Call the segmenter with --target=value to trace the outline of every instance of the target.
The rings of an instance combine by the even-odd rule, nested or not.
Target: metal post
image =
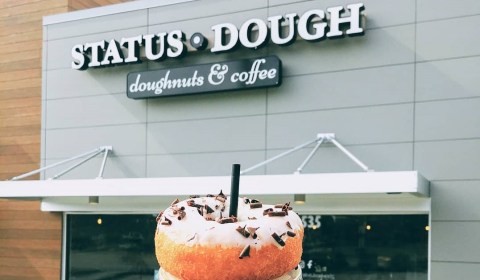
[[[323,143],[324,139],[323,137],[318,140],[317,144],[304,161],[297,169],[295,173],[295,174],[299,174],[301,173],[303,169],[308,163],[312,158],[319,148],[322,143]]]
[[[93,154],[79,162],[62,171],[51,178],[49,179],[56,179],[71,171],[72,170],[88,161],[99,154],[103,152],[102,150]]]
[[[111,146],[107,147],[104,147],[104,155],[103,159],[98,176],[97,178],[103,178],[103,174],[106,163],[106,162],[108,155],[109,151],[113,149],[112,148]]]
[[[19,180],[30,176],[39,173],[43,171],[71,161],[87,156],[93,153],[99,154],[97,153],[101,152],[104,148],[100,147],[93,150],[79,155],[62,161],[40,168],[24,174],[11,178],[12,181]]]
[[[352,154],[344,147],[337,141],[333,138],[329,138],[328,140],[330,141],[353,161],[358,165],[365,171],[373,171],[371,170],[357,158]]]
[[[265,165],[276,160],[294,152],[312,144],[318,141],[318,137],[317,139],[305,143],[286,151],[278,155],[264,161],[258,164],[244,170],[239,173],[242,174],[242,175],[253,170]]]

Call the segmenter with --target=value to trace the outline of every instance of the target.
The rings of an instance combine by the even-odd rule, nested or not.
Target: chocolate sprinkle
[[[158,222],[161,218],[163,214],[163,211],[159,213],[156,218],[156,222],[158,223]]]
[[[172,223],[173,222],[166,217],[164,217],[164,221],[161,222],[162,225],[171,225]]]
[[[286,224],[290,229],[293,229],[289,221],[287,221]]]
[[[269,212],[266,214],[270,217],[279,217],[286,216],[286,213],[284,212],[275,212],[271,211],[273,212]]]
[[[248,220],[257,220],[257,218],[255,217],[248,217]]]
[[[257,237],[256,231],[258,228],[258,227],[256,228],[252,227],[248,227],[247,229],[248,231],[251,235],[253,239],[256,239]]]
[[[283,247],[284,245],[285,247],[285,243],[278,234],[274,233],[271,235],[278,244]]]
[[[232,216],[233,217],[222,218],[217,221],[221,224],[229,223],[233,223],[237,222],[237,218]]]
[[[194,240],[197,235],[197,233],[195,233],[192,237],[187,240],[187,242],[189,242],[193,240],[193,238]]]
[[[245,257],[249,257],[250,255],[249,256],[250,250],[250,245],[247,245],[242,251],[239,257],[241,259]]]
[[[205,207],[207,214],[210,214],[214,212],[214,210],[206,204],[205,203]]]
[[[267,216],[269,212],[273,212],[274,211],[273,208],[267,208],[269,209],[265,209],[263,212],[264,217],[266,214]]]
[[[253,203],[250,203],[250,209],[259,208],[263,207],[262,203],[257,202],[255,203],[251,202]]]
[[[245,228],[246,226],[243,227],[239,226],[238,226],[236,230],[245,237],[248,238],[250,236],[250,232],[248,232]]]
[[[184,217],[185,219],[186,213],[185,211],[180,211],[179,210],[178,215],[179,213],[178,220],[182,220]]]
[[[227,197],[224,195],[222,189],[219,194],[217,196],[225,198]]]
[[[290,237],[294,237],[297,235],[295,233],[291,231],[287,231],[287,235]]]

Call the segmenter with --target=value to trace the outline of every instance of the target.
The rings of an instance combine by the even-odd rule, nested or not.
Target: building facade
[[[322,254],[327,259],[305,259],[304,270],[313,279],[353,279],[352,274],[402,279],[476,279],[480,269],[479,245],[475,237],[480,231],[478,208],[480,148],[478,58],[480,54],[476,24],[480,19],[480,4],[467,0],[459,2],[431,0],[392,1],[362,1],[358,19],[339,25],[340,35],[335,35],[335,6],[347,10],[341,17],[350,19],[361,2],[340,0],[318,1],[241,1],[197,1],[142,1],[46,17],[43,23],[41,165],[47,166],[98,147],[113,146],[101,176],[106,179],[193,177],[229,176],[233,162],[248,168],[326,133],[334,133],[337,140],[374,172],[417,171],[431,182],[428,197],[393,198],[387,195],[356,196],[340,193],[305,202],[299,209],[312,233],[309,242],[315,245],[316,218],[324,231],[333,222],[341,231],[353,223],[359,234],[344,240],[355,239],[353,249],[339,250],[343,262],[329,263],[328,258],[340,259],[340,254],[314,250],[315,246],[333,248],[327,239],[314,246],[311,255]],[[130,98],[142,87],[139,75],[165,77],[167,72],[184,74],[206,65],[205,85],[216,63],[239,62],[250,66],[254,60],[272,57],[282,62],[276,69],[280,81],[273,85],[235,90],[205,89],[214,93],[189,92],[166,97],[154,92],[139,99]],[[90,267],[75,250],[90,242],[74,235],[81,227],[88,228],[86,211],[100,224],[114,218],[98,215],[153,214],[154,201],[143,208],[126,201],[101,196],[99,205],[88,204],[88,194],[43,199],[42,210],[63,212],[62,277],[74,279],[75,271],[86,271]],[[404,231],[395,235],[383,235],[382,240],[392,240],[400,235],[413,236],[422,242],[418,260],[406,259],[398,247],[410,248],[401,237],[395,246],[385,243],[376,244],[395,252],[372,254],[367,250],[370,238],[366,233],[382,226],[388,227],[419,216],[423,236]],[[325,141],[303,169],[301,174],[365,172],[361,167],[340,151],[334,143]],[[304,147],[286,157],[255,169],[249,175],[270,176],[294,173],[313,149]],[[66,180],[95,179],[104,160],[100,155],[60,177]],[[283,43],[273,39],[279,28],[282,39],[288,34],[288,20],[283,21],[284,27],[273,29],[272,22],[293,13],[297,15],[297,39]],[[41,178],[49,179],[63,172],[61,168],[44,171]],[[231,50],[227,47],[236,30],[239,42]],[[157,86],[158,79],[144,82],[144,88]],[[122,239],[138,240],[136,233],[128,232]],[[364,31],[353,30],[351,36],[344,36],[357,24]],[[239,67],[238,83],[242,73],[254,70]],[[147,48],[147,40],[158,44],[156,48]],[[192,38],[196,32],[204,35],[195,42]],[[156,61],[163,45],[166,54]],[[200,39],[209,41],[203,50]],[[263,33],[263,22],[271,28]],[[375,214],[393,219],[387,222]],[[227,25],[236,28],[224,33]],[[149,260],[140,265],[149,268]],[[352,268],[348,275],[342,268]]]

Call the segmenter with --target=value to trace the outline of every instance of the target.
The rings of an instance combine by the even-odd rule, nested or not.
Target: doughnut
[[[221,192],[217,195],[208,195],[204,197],[193,196],[188,199],[181,201],[176,200],[164,211],[157,216],[157,226],[155,234],[155,252],[164,279],[200,280],[205,279],[264,280],[285,279],[294,279],[295,272],[301,260],[304,230],[302,222],[298,215],[294,212],[288,203],[273,205],[264,204],[257,200],[246,198],[238,198],[238,204],[237,217],[228,217],[230,199]]]

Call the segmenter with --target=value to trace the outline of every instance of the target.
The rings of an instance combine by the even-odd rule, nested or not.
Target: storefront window
[[[428,254],[428,215],[423,215],[301,215],[305,228],[304,252],[302,258],[303,275],[305,280],[315,279],[334,280],[422,280],[427,280]]]
[[[428,215],[301,215],[305,228],[304,251],[301,263],[304,279],[347,280],[423,280],[427,280],[428,252]],[[66,279],[75,280],[117,279],[128,280],[153,279],[158,266],[154,252],[154,231],[156,226],[155,215],[77,215],[69,214],[67,218],[67,234]]]
[[[154,252],[154,236],[156,221],[154,215],[67,215],[67,236],[66,279],[73,280],[99,280],[103,279],[132,280],[154,279],[154,274],[158,267]]]

